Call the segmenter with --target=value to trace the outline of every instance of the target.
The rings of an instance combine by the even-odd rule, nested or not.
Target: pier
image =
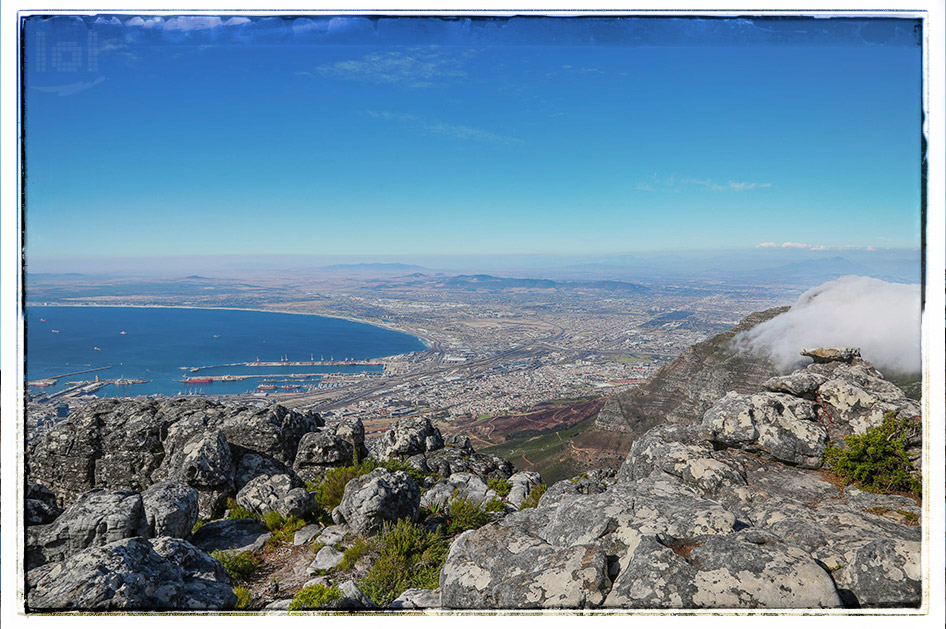
[[[289,366],[293,367],[316,366],[350,366],[354,367],[385,366],[381,360],[364,360],[364,361],[346,360],[272,361],[257,361],[243,362],[215,365],[208,365],[190,368],[189,373],[196,373],[202,370],[217,368],[234,367],[284,367]],[[259,376],[246,376],[249,377],[261,377]]]

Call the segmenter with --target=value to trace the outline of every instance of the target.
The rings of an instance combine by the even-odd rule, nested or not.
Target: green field
[[[594,419],[590,418],[565,430],[553,431],[530,437],[511,439],[499,445],[480,449],[479,451],[508,459],[519,469],[525,469],[528,465],[522,458],[522,454],[534,464],[534,470],[541,474],[545,482],[550,484],[566,478],[570,478],[584,471],[571,455],[569,441],[594,425]]]

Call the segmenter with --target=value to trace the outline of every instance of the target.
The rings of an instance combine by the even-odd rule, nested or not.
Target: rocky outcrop
[[[123,539],[147,535],[148,527],[141,495],[134,491],[124,490],[115,491],[96,489],[84,494],[52,523],[41,527],[34,527],[28,536],[27,547],[27,569],[47,563],[62,561],[86,548],[105,545]]]
[[[418,518],[421,491],[416,482],[407,474],[401,471],[391,472],[382,468],[377,468],[368,474],[352,480],[346,485],[341,503],[332,515],[337,524],[346,523],[359,534],[374,534],[380,531],[385,522],[394,522],[399,519],[407,519],[414,521]]]
[[[638,437],[655,426],[666,423],[690,423],[699,420],[710,406],[729,391],[746,394],[754,392],[762,381],[778,374],[776,366],[768,360],[743,353],[731,346],[730,341],[738,334],[787,311],[787,306],[750,314],[731,329],[690,347],[674,360],[659,369],[643,383],[607,399],[595,420],[595,426],[605,430],[629,432]]]
[[[148,525],[148,537],[159,537],[164,536],[180,538],[189,537],[198,517],[198,491],[192,487],[183,483],[163,482],[151,486],[141,494],[144,509]]]
[[[200,515],[205,518],[218,517],[223,511],[227,500],[248,481],[260,474],[285,473],[294,461],[298,444],[303,435],[319,428],[323,423],[319,415],[298,413],[276,405],[265,406],[225,404],[204,400],[107,399],[89,404],[29,444],[26,460],[27,476],[32,482],[44,484],[68,506],[80,494],[94,488],[143,490],[160,481],[182,481],[198,490]]]
[[[305,433],[300,441],[293,467],[294,471],[304,480],[313,481],[320,479],[328,468],[351,465],[353,463],[354,447],[351,443],[327,431]]]
[[[454,499],[466,500],[478,505],[498,496],[495,491],[490,489],[482,479],[474,475],[466,473],[457,473],[438,481],[424,492],[420,505],[424,507],[436,506],[445,507]]]
[[[205,552],[210,553],[216,550],[232,550],[236,552],[253,551],[261,549],[271,535],[260,520],[245,518],[246,519],[221,520],[205,524],[192,536],[192,543]]]
[[[840,489],[816,473],[829,432],[857,431],[873,404],[887,404],[898,416],[911,417],[916,403],[874,379],[880,375],[851,351],[818,351],[824,361],[766,383],[766,392],[730,393],[710,407],[699,421],[656,426],[636,441],[616,476],[597,472],[551,486],[534,509],[527,509],[459,537],[451,546],[440,580],[443,607],[483,609],[576,607],[621,609],[900,607],[918,606],[921,599],[920,529],[903,515],[918,514],[919,502],[908,497],[867,494],[852,487]],[[868,396],[846,407],[833,405],[830,419],[825,412],[824,387],[856,386]]]
[[[378,461],[383,461],[393,458],[405,458],[414,455],[422,454],[443,448],[444,441],[439,429],[432,425],[429,419],[425,418],[410,417],[399,420],[377,440],[371,446],[371,453]]]
[[[182,540],[163,538],[150,542],[140,536],[86,549],[56,563],[51,563],[28,572],[26,601],[29,611],[101,610],[169,610],[173,609],[212,610],[232,609],[236,601],[229,578],[218,562]]]
[[[58,506],[57,497],[46,487],[37,483],[28,485],[24,507],[24,515],[27,526],[47,524],[51,522],[62,513],[62,509]]]

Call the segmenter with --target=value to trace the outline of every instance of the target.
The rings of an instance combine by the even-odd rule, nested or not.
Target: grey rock
[[[197,433],[182,444],[173,450],[156,477],[185,483],[197,489],[198,495],[199,516],[204,519],[212,519],[221,516],[226,506],[226,500],[233,496],[234,482],[234,468],[228,443],[223,434],[218,431],[211,431],[203,433]]]
[[[366,596],[352,580],[346,580],[337,586],[342,595],[342,599],[337,604],[337,608],[347,610],[377,609],[377,605]]]
[[[180,538],[189,537],[198,517],[198,491],[187,484],[171,482],[161,482],[153,485],[140,494],[148,525],[148,537],[166,536]]]
[[[339,421],[334,430],[337,437],[351,444],[353,453],[357,455],[359,460],[366,458],[368,454],[368,450],[365,446],[365,431],[364,426],[361,420],[356,418],[346,418]]]
[[[506,497],[506,501],[517,508],[526,500],[533,489],[542,484],[542,479],[540,474],[536,472],[525,471],[516,473],[509,477],[509,481],[512,486],[509,493]]]
[[[28,570],[40,563],[59,562],[84,549],[94,546],[101,546],[122,539],[147,535],[148,528],[141,497],[136,491],[96,489],[83,494],[52,523],[42,528],[41,532],[28,546]]]
[[[239,490],[252,480],[260,476],[273,476],[283,474],[295,476],[291,468],[268,456],[237,446],[230,446],[234,464],[234,487]],[[299,482],[296,478],[294,482]]]
[[[471,473],[485,479],[506,479],[514,473],[515,469],[509,461],[500,457],[482,453],[458,454],[455,449],[444,448],[426,453],[423,471],[445,477],[460,473]]]
[[[311,495],[304,488],[293,488],[284,496],[275,502],[274,510],[285,518],[304,518],[313,513],[317,506],[317,504]]]
[[[417,609],[435,609],[441,607],[440,594],[439,590],[433,590],[416,588],[412,588],[405,591],[389,605],[390,609],[398,610]]]
[[[807,399],[814,399],[817,389],[828,380],[826,376],[817,373],[802,371],[798,371],[791,374],[776,376],[762,383],[762,387],[769,391],[777,393],[784,393]]]
[[[444,447],[462,451],[466,453],[472,453],[474,450],[469,438],[467,436],[459,435],[449,435],[443,437],[444,441]]]
[[[470,501],[476,504],[481,504],[493,497],[497,497],[496,493],[487,486],[479,477],[466,473],[457,473],[439,481],[422,495],[420,503],[421,507],[429,507],[433,505],[444,507],[455,499],[461,499]]]
[[[24,515],[27,526],[47,524],[56,519],[64,511],[59,507],[56,495],[43,485],[38,483],[34,483],[27,486],[26,498],[24,506]]]
[[[318,524],[307,524],[295,532],[293,540],[293,545],[298,546],[307,544],[320,534],[323,529],[322,525]]]
[[[324,528],[318,536],[317,541],[327,546],[333,546],[342,543],[346,536],[351,535],[351,530],[348,526],[342,525],[333,525]]]
[[[374,534],[380,530],[384,522],[392,522],[403,518],[415,521],[418,517],[421,492],[415,481],[403,471],[391,472],[382,468],[377,468],[368,474],[351,480],[346,486],[342,500],[335,513],[340,517],[340,523],[345,522],[356,532],[362,534]]]
[[[328,571],[332,570],[340,563],[344,556],[343,552],[340,551],[331,546],[325,546],[319,550],[314,559],[309,566],[307,570],[308,574],[317,574],[323,571]]]
[[[851,363],[861,358],[860,349],[851,347],[821,347],[817,348],[805,348],[800,351],[801,355],[812,358],[815,363],[827,363],[836,362]]]
[[[917,541],[906,541],[894,539],[877,539],[868,542],[843,554],[839,563],[841,567],[832,573],[838,589],[848,606],[871,607],[919,607],[922,595],[921,544]]]
[[[600,606],[610,586],[606,556],[598,544],[578,545],[560,549],[526,533],[491,523],[479,529],[462,533],[452,544],[440,576],[441,603],[445,609],[524,609],[557,608],[575,609]]]
[[[743,395],[730,392],[705,413],[702,426],[709,431],[711,440],[715,446],[738,448],[749,451],[759,451],[767,453],[777,460],[809,469],[820,467],[827,439],[827,431],[818,420],[813,402],[785,394],[767,393]]]
[[[354,446],[336,435],[326,431],[306,433],[300,441],[293,467],[294,471],[303,478],[311,480],[321,476],[327,468],[351,465],[353,461]]]
[[[273,476],[260,476],[247,483],[236,495],[236,502],[245,509],[259,516],[272,511],[276,511],[276,507],[280,500],[286,496],[293,487],[293,480],[289,475],[282,474]]]
[[[288,611],[291,603],[293,599],[282,599],[273,601],[264,606],[264,610],[281,611]]]
[[[231,609],[237,600],[225,575],[215,570],[202,572],[204,560],[186,548],[190,544],[176,539],[172,549],[170,543],[162,544],[161,549],[175,559],[170,560],[154,550],[147,539],[136,537],[86,549],[60,562],[51,563],[27,573],[27,604],[30,611],[79,610],[215,610]]]
[[[409,456],[443,448],[444,443],[440,430],[433,426],[428,418],[409,417],[397,420],[373,445],[373,453],[379,461]]]
[[[233,520],[221,520],[208,523],[202,526],[192,537],[192,543],[205,552],[210,553],[216,550],[232,550],[236,552],[259,550],[271,535],[259,520],[253,519],[235,519]]]

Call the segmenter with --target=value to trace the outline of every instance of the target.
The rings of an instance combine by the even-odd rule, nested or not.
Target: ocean
[[[95,392],[100,398],[157,394],[230,394],[257,392],[257,386],[316,386],[321,380],[320,374],[380,371],[381,365],[367,365],[220,367],[191,372],[192,368],[256,361],[270,362],[324,360],[363,360],[424,350],[424,342],[409,334],[353,321],[318,316],[242,310],[168,308],[92,307],[53,307],[29,306],[26,310],[26,381],[60,377],[54,386],[29,388],[34,394],[45,390],[49,395],[70,386],[69,382],[121,378],[150,380],[145,384],[109,385]],[[186,384],[177,380],[224,374],[249,374],[269,376],[235,381]],[[285,374],[312,374],[305,379],[286,383]]]

